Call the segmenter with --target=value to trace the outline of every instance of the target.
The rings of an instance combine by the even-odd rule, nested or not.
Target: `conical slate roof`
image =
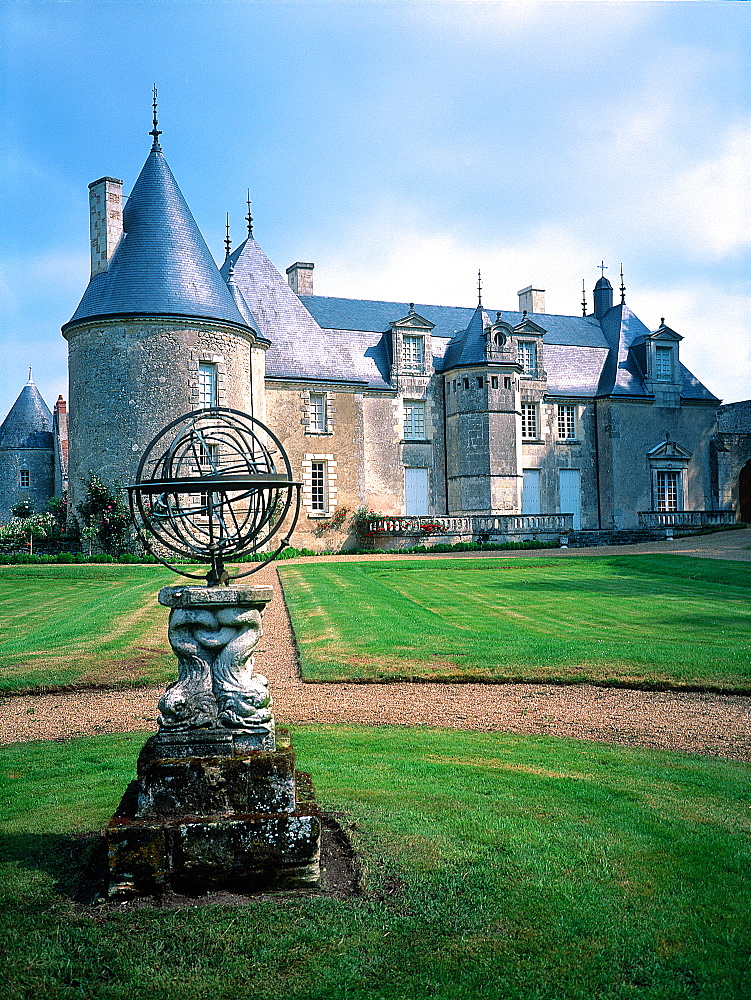
[[[247,326],[214,261],[160,148],[155,144],[146,160],[123,211],[123,235],[106,270],[92,277],[79,305],[66,327],[81,320],[122,315],[181,316],[223,321]]]
[[[22,448],[51,449],[53,445],[52,428],[52,415],[34,383],[30,380],[24,387],[0,428],[0,449],[17,449]]]
[[[444,371],[459,366],[484,363],[486,359],[486,336],[485,332],[491,325],[490,318],[480,304],[475,310],[466,329],[452,338],[447,347],[442,366]]]
[[[258,325],[258,332],[272,344],[266,355],[266,372],[269,377],[303,377],[341,381],[352,380],[352,358],[346,344],[337,345],[327,336],[253,238],[249,237],[224,262],[220,271],[225,278],[229,278],[231,269],[233,281]]]

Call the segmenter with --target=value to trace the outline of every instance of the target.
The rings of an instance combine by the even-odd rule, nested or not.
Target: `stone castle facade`
[[[250,214],[247,239],[217,267],[168,166],[156,132],[151,152],[123,208],[122,182],[109,176],[90,184],[91,277],[78,308],[62,329],[69,346],[69,415],[61,398],[52,416],[31,381],[0,428],[0,518],[25,494],[42,510],[44,499],[68,486],[74,506],[90,469],[109,482],[132,483],[145,446],[169,421],[190,410],[218,404],[251,413],[278,434],[303,485],[303,512],[293,543],[318,548],[347,544],[347,531],[325,530],[336,509],[366,506],[389,516],[383,532],[404,536],[419,530],[420,519],[442,518],[447,529],[471,537],[520,536],[568,529],[603,532],[636,528],[657,514],[748,516],[751,434],[747,403],[725,408],[680,362],[680,335],[663,322],[652,331],[641,322],[603,276],[595,284],[592,310],[576,317],[547,314],[542,288],[524,288],[514,311],[445,306],[315,296],[312,263],[297,262],[282,277],[254,239]]]

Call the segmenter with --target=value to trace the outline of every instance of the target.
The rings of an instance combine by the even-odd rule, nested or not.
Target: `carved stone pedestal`
[[[193,894],[219,889],[247,892],[267,887],[315,886],[319,878],[321,824],[309,777],[294,771],[294,753],[285,730],[276,733],[266,679],[253,673],[253,651],[261,635],[261,616],[273,592],[271,587],[217,588],[175,587],[160,591],[159,602],[171,607],[169,637],[179,662],[179,677],[160,700],[159,732],[148,740],[139,757],[136,780],[131,783],[105,832],[108,850],[109,898],[159,894],[167,890]]]

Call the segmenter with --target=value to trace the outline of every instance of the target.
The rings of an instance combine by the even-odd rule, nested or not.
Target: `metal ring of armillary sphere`
[[[135,483],[128,487],[131,516],[140,540],[148,551],[171,570],[198,580],[201,575],[186,572],[165,560],[153,542],[182,558],[212,564],[206,580],[212,586],[229,580],[224,561],[263,549],[284,526],[284,537],[268,556],[245,572],[234,574],[234,579],[247,576],[263,567],[288,545],[300,511],[300,483],[293,480],[290,462],[277,436],[256,418],[237,410],[217,407],[185,414],[172,421],[149,443],[139,465]]]

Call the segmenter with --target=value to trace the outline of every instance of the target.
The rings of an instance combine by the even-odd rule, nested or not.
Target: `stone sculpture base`
[[[294,753],[285,730],[277,731],[277,749],[269,751],[258,750],[232,756],[157,756],[158,737],[149,738],[138,759],[138,778],[130,784],[105,832],[108,854],[110,900],[137,895],[159,895],[169,890],[192,895],[222,889],[250,893],[261,889],[316,886],[320,875],[321,822],[309,777],[294,770]]]
[[[238,892],[317,885],[320,873],[321,822],[308,776],[295,772],[295,758],[286,731],[276,731],[266,677],[253,672],[253,652],[262,634],[262,615],[273,593],[272,587],[182,587],[163,588],[158,601],[170,608],[169,639],[178,661],[178,680],[169,686],[159,703],[159,732],[148,740],[139,756],[136,780],[130,784],[105,832],[108,855],[109,899],[161,894],[169,890],[191,895],[224,888]]]

